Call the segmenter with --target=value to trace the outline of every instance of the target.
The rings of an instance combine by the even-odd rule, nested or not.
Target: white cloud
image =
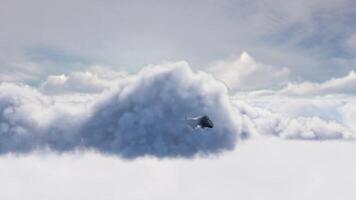
[[[315,115],[307,116],[303,116],[303,114],[294,116],[289,116],[284,113],[277,112],[273,112],[267,109],[247,104],[243,101],[235,100],[234,104],[238,111],[243,117],[245,127],[244,130],[249,132],[252,136],[277,136],[282,138],[291,139],[314,140],[343,139],[355,139],[355,129],[351,129],[345,122],[338,122],[335,120],[329,120]],[[288,104],[288,102],[282,102],[276,101],[275,106],[290,106],[293,111],[293,104]]]
[[[288,68],[276,68],[272,66],[256,62],[254,59],[245,52],[243,52],[239,58],[235,60],[221,61],[217,62],[212,66],[210,70],[213,75],[218,79],[222,81],[231,89],[235,91],[237,90],[242,91],[258,89],[267,88],[283,85],[288,80],[289,72]]]
[[[15,82],[32,81],[37,80],[40,75],[42,75],[43,71],[43,70],[40,65],[37,64],[33,62],[11,62],[13,63],[8,63],[4,66],[0,67],[0,83],[3,82]],[[4,65],[4,63],[1,63],[1,65]]]
[[[43,82],[40,88],[43,93],[51,95],[55,95],[77,93],[100,93],[107,89],[111,88],[113,86],[126,77],[126,74],[103,68],[95,68],[91,71],[77,72],[73,72],[68,75],[55,75],[49,76],[45,82]]]
[[[312,96],[321,95],[344,94],[349,94],[351,95],[356,93],[356,74],[354,71],[350,71],[347,75],[342,77],[336,78],[332,78],[324,82],[320,83],[312,82],[292,83],[288,83],[288,85],[280,90],[266,90],[254,91],[249,94],[253,95],[261,96],[268,95],[278,95],[301,96]]]
[[[219,157],[200,158],[193,160],[143,158],[130,162],[114,157],[92,153],[78,154],[45,155],[41,154],[22,156],[0,156],[0,185],[2,189],[0,199],[25,200],[89,200],[102,199],[109,200],[126,199],[135,200],[144,199],[171,200],[194,199],[214,200],[218,199],[231,200],[241,199],[245,200],[268,199],[280,200],[293,199],[316,200],[314,199],[331,200],[342,198],[344,200],[354,200],[354,185],[356,185],[356,176],[354,172],[356,163],[355,156],[356,148],[355,143],[335,141],[324,142],[292,141],[267,139],[246,141],[236,150]]]
[[[352,70],[349,74],[343,77],[337,78],[333,78],[329,80],[322,83],[318,83],[306,82],[299,84],[289,84],[286,88],[281,91],[282,94],[293,95],[311,95],[334,94],[352,94],[356,92],[356,73]]]
[[[233,149],[238,138],[240,125],[239,116],[235,114],[229,102],[226,88],[219,82],[206,73],[193,73],[186,62],[170,63],[160,66],[150,66],[112,86],[111,90],[102,93],[95,98],[88,98],[81,93],[75,97],[84,99],[76,102],[72,96],[62,95],[52,97],[44,95],[37,90],[24,85],[0,84],[0,112],[1,132],[0,137],[5,143],[0,144],[0,153],[26,153],[38,149],[48,148],[59,152],[75,150],[79,148],[90,149],[104,153],[131,158],[148,155],[160,157],[191,157],[195,155],[204,155]],[[80,91],[88,92],[98,80],[90,74],[75,74],[70,77],[61,76],[50,79],[51,83],[61,86],[66,85],[72,87],[81,86]],[[191,129],[184,120],[187,117],[202,116],[207,114],[215,123],[214,129],[204,130]],[[69,78],[73,79],[71,83]]]
[[[349,124],[355,117],[348,111],[352,106],[348,109],[340,106],[339,113],[340,119],[331,118],[326,115],[309,113],[303,110],[299,113],[294,111],[299,110],[300,106],[286,103],[279,103],[279,109],[268,108],[268,103],[263,103],[259,105],[235,100],[232,105],[226,87],[210,75],[203,72],[194,73],[186,62],[180,62],[146,67],[136,74],[128,76],[115,84],[108,90],[101,93],[90,94],[86,93],[101,84],[100,80],[107,80],[107,87],[114,82],[115,76],[110,76],[103,72],[100,79],[90,73],[74,73],[69,76],[57,76],[50,80],[52,84],[56,84],[60,89],[54,90],[55,96],[47,96],[37,89],[24,85],[3,82],[0,86],[0,139],[5,142],[0,145],[0,153],[27,153],[39,149],[49,148],[55,151],[64,152],[79,149],[91,149],[106,154],[112,154],[129,158],[133,158],[148,155],[160,157],[191,157],[197,155],[210,155],[233,149],[237,141],[241,138],[247,138],[251,136],[272,136],[290,139],[312,140],[349,139],[354,139],[355,127]],[[200,115],[208,115],[215,124],[214,129],[191,129],[183,119]],[[286,114],[282,108],[289,105],[293,108],[288,109],[295,115]],[[329,110],[330,105],[316,109],[315,113]],[[75,91],[79,93],[67,95],[68,91]],[[77,89],[78,84],[83,88]]]

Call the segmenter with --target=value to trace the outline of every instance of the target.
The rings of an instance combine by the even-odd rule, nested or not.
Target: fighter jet
[[[195,129],[200,128],[213,128],[214,126],[213,122],[212,122],[208,116],[204,115],[205,116],[202,116],[191,118],[186,119],[187,124],[191,127]]]

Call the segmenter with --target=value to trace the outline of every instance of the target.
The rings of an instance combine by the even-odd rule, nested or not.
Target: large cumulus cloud
[[[238,117],[230,106],[225,87],[210,76],[204,73],[194,74],[186,63],[177,63],[168,66],[152,67],[144,69],[140,73],[108,93],[95,105],[92,115],[84,124],[81,131],[84,145],[93,147],[109,153],[118,153],[128,157],[146,154],[161,156],[190,156],[199,152],[204,153],[216,152],[221,150],[234,148],[235,137],[239,132],[239,122]],[[209,115],[216,125],[213,129],[191,129],[185,121],[185,117]]]
[[[59,100],[53,97],[46,96],[28,86],[9,84],[1,84],[0,109],[1,113],[0,120],[1,153],[16,152],[28,152],[46,147],[59,152],[79,149],[91,149],[99,152],[118,155],[129,158],[147,155],[152,155],[160,157],[173,156],[180,156],[189,157],[199,154],[217,153],[224,150],[232,149],[236,141],[236,137],[240,132],[239,118],[231,107],[225,87],[210,76],[204,73],[193,73],[185,62],[145,68],[137,74],[118,83],[109,91],[89,102],[76,102],[72,100]],[[209,115],[216,125],[213,130],[192,129],[185,123],[185,118],[201,115]]]

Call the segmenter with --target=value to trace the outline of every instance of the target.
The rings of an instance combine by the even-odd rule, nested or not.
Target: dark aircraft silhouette
[[[213,128],[214,126],[213,122],[212,122],[208,116],[204,115],[205,116],[201,116],[193,118],[186,119],[186,120],[188,124],[189,125],[193,128]]]

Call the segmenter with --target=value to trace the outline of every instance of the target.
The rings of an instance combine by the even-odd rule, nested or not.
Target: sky
[[[216,61],[237,58],[241,53],[246,52],[260,61],[278,68],[288,67],[291,71],[291,80],[307,80],[324,81],[332,76],[343,76],[353,69],[355,62],[354,58],[356,47],[356,32],[353,19],[355,15],[355,2],[351,0],[321,0],[290,2],[280,0],[264,1],[233,1],[229,0],[217,1],[94,1],[62,1],[58,2],[35,0],[23,2],[3,0],[1,4],[1,51],[2,80],[12,79],[36,82],[38,78],[43,78],[50,74],[66,73],[85,68],[89,65],[103,65],[118,69],[136,71],[146,64],[155,64],[165,61],[176,61],[185,60],[198,69],[205,69],[207,65]],[[15,73],[18,77],[11,77]]]
[[[88,1],[0,0],[0,158],[0,186],[6,191],[0,193],[0,199],[144,199],[148,198],[163,199],[262,199],[354,199],[353,186],[356,182],[354,153],[356,132],[356,58],[356,2],[352,0],[303,0],[296,2],[278,0],[136,1]],[[213,129],[192,128],[188,121],[207,114],[214,124]]]

